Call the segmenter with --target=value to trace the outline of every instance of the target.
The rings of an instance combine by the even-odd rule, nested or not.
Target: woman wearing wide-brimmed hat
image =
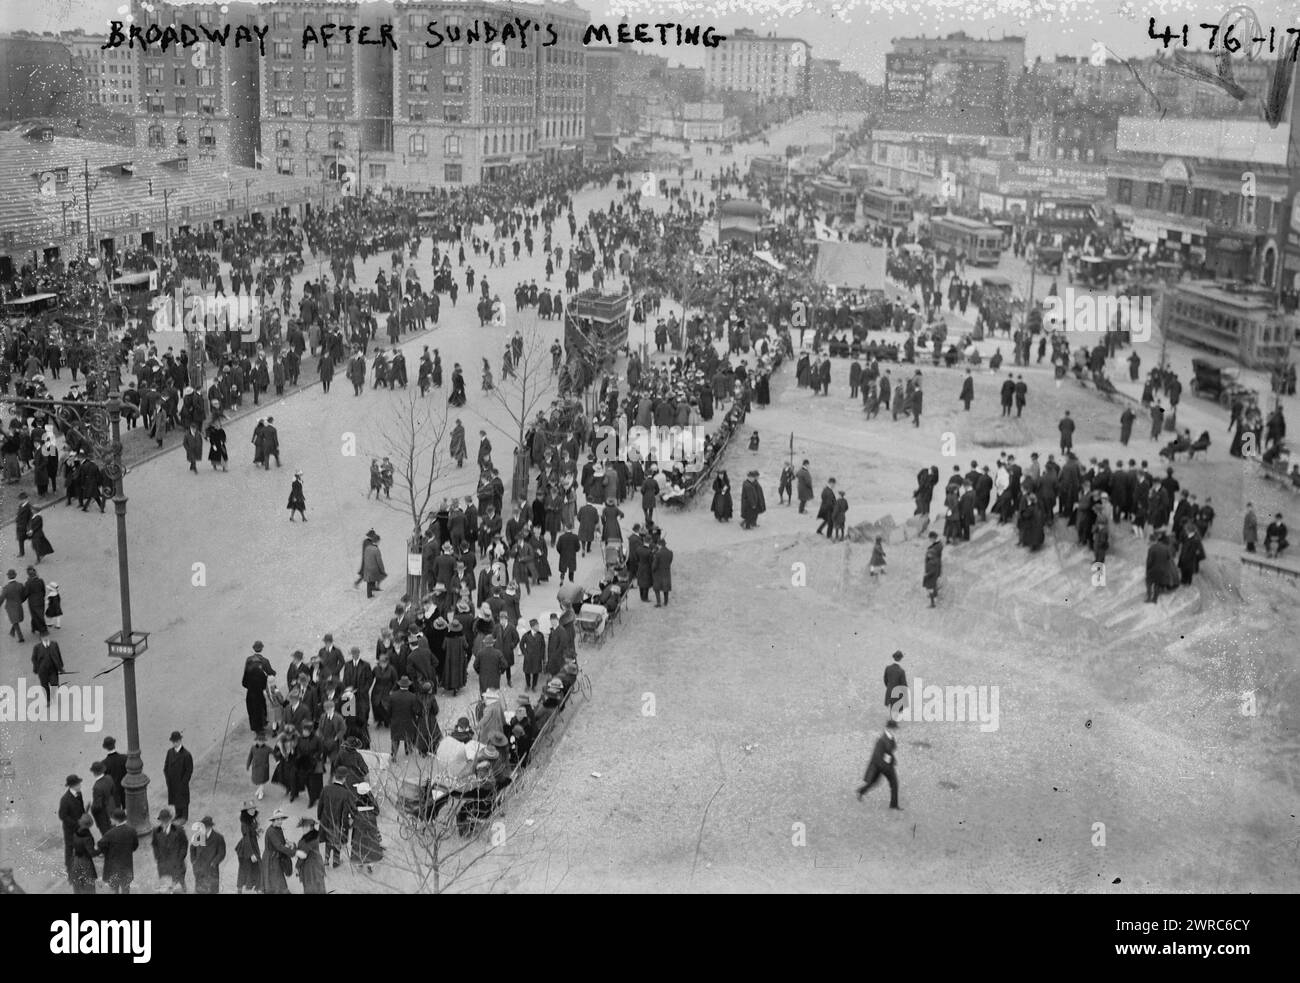
[[[258,809],[255,803],[250,800],[243,803],[240,814],[240,839],[234,850],[238,859],[237,889],[238,893],[260,893],[263,888],[261,866],[262,852],[258,840]]]
[[[375,592],[383,589],[378,584],[387,577],[379,547],[380,536],[372,529],[367,532],[363,545],[363,550],[360,568],[354,586],[359,586],[364,579],[367,586],[367,598],[372,598]]]
[[[276,809],[270,818],[270,824],[264,836],[262,860],[260,865],[263,893],[281,895],[290,893],[287,879],[293,870],[294,849],[288,845],[284,830],[284,823],[289,817],[287,813],[281,809]]]

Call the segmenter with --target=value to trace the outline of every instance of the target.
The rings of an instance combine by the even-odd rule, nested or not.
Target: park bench
[[[1269,573],[1295,581],[1300,581],[1300,569],[1283,565],[1275,560],[1254,556],[1243,555],[1241,559],[1243,567],[1258,570],[1265,573]]]

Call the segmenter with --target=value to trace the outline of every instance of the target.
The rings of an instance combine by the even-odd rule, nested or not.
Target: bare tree
[[[387,457],[393,467],[393,490],[397,493],[391,500],[387,495],[381,500],[388,508],[409,515],[412,523],[410,550],[422,549],[425,523],[437,487],[446,474],[450,457],[444,450],[444,441],[448,432],[448,416],[445,402],[421,397],[418,387],[409,387],[393,396],[388,417],[377,440],[380,456]],[[413,599],[418,598],[419,580],[408,573],[407,587]],[[441,407],[440,413],[431,408],[436,404]]]
[[[534,325],[522,333],[524,349],[517,359],[513,359],[513,373],[501,378],[489,393],[490,397],[506,411],[514,430],[509,430],[490,419],[487,423],[516,444],[513,454],[514,468],[511,497],[518,499],[526,494],[528,456],[524,443],[527,430],[554,391],[554,379],[550,370],[550,347],[538,326]]]
[[[390,760],[389,767],[371,779],[377,798],[383,803],[384,831],[388,834],[383,865],[401,877],[402,883],[374,879],[396,893],[446,893],[454,891],[489,892],[507,877],[549,860],[552,844],[548,841],[545,817],[536,815],[538,796],[534,795],[551,752],[583,702],[591,698],[591,682],[582,674],[566,700],[563,710],[550,718],[537,736],[526,766],[515,765],[508,783],[482,799],[473,798],[474,781],[450,778],[435,756],[404,758],[399,769]],[[442,794],[435,800],[428,792],[431,788]]]

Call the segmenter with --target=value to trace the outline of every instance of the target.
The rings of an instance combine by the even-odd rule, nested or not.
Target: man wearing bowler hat
[[[191,838],[190,847],[190,861],[193,868],[196,894],[220,894],[220,867],[226,856],[226,844],[223,836],[214,829],[214,819],[210,816],[204,816]]]
[[[183,823],[188,816],[188,809],[190,798],[189,784],[193,771],[193,760],[189,750],[183,747],[183,734],[179,731],[173,731],[169,739],[172,745],[166,754],[163,768],[168,797],[168,802],[174,810],[176,821]]]
[[[87,813],[81,790],[82,780],[78,775],[68,775],[65,781],[65,792],[61,798],[58,809],[58,817],[62,826],[65,850],[65,866],[70,882],[72,877],[73,838],[76,834],[80,818]]]
[[[165,884],[169,881],[175,883],[175,893],[186,893],[184,878],[188,843],[181,826],[177,824],[172,810],[164,807],[157,815],[158,825],[154,828],[152,836],[152,847],[157,867],[158,876]]]

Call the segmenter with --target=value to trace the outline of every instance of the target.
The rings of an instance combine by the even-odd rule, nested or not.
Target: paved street
[[[141,740],[153,812],[165,802],[161,765],[170,731],[180,726],[197,763],[191,811],[196,817],[211,809],[231,823],[247,788],[229,769],[241,765],[249,738],[239,677],[253,640],[262,640],[277,672],[282,672],[295,648],[314,653],[324,632],[332,632],[342,649],[359,644],[367,659],[403,588],[404,546],[411,520],[394,497],[392,509],[367,498],[370,457],[383,455],[382,435],[401,394],[368,388],[359,399],[339,377],[328,396],[316,384],[229,425],[230,473],[215,473],[202,461],[197,476],[188,472],[183,453],[173,450],[132,469],[126,480],[134,628],[152,633],[149,650],[138,662]],[[5,856],[16,857],[19,879],[34,886],[62,881],[62,853],[54,813],[63,776],[74,771],[88,780],[104,734],[116,735],[120,751],[127,750],[120,670],[94,680],[105,687],[104,733],[83,734],[81,725],[64,722],[7,727],[0,759],[14,760],[13,806],[0,828]],[[442,483],[438,497],[473,493],[478,478],[472,462],[480,429],[487,429],[503,474],[509,479],[509,440],[491,425],[514,429],[506,412],[479,389],[481,359],[487,356],[497,377],[502,349],[515,328],[537,324],[546,340],[563,335],[561,321],[541,322],[530,313],[517,325],[511,290],[520,279],[545,283],[541,250],[497,270],[466,257],[506,302],[506,326],[480,328],[470,294],[463,289],[455,309],[444,296],[439,328],[403,342],[413,388],[421,347],[439,348],[447,380],[456,361],[464,367],[469,403],[460,411],[472,460]],[[40,566],[43,578],[59,582],[65,605],[63,628],[57,634],[70,674],[63,682],[80,686],[111,665],[103,641],[120,627],[114,511],[84,513],[59,503],[45,509],[46,531],[57,551]],[[363,534],[371,527],[380,533],[389,580],[374,601],[353,586]],[[251,432],[260,414],[275,416],[284,467],[267,471],[252,466]],[[303,470],[310,523],[289,523],[285,505],[294,469]],[[3,640],[4,678],[30,673],[30,645]],[[555,606],[556,579],[521,600],[524,617],[544,617]],[[604,208],[620,194],[612,185],[577,194],[574,211],[581,224],[590,209]],[[441,720],[454,722],[474,686],[455,699],[440,700]],[[594,556],[580,561],[578,580],[594,586],[600,572]],[[358,266],[358,280],[372,283],[387,254]],[[707,174],[737,158],[699,155],[695,159]],[[427,241],[415,262],[426,285],[432,280]],[[815,132],[820,119],[801,122],[792,132]],[[556,223],[556,243],[569,248],[567,229]],[[447,386],[428,397],[442,412]],[[315,359],[304,357],[303,380],[312,378]],[[349,434],[355,438],[356,457],[343,456]],[[298,283],[317,266],[309,259]],[[217,775],[225,740],[227,762]]]

